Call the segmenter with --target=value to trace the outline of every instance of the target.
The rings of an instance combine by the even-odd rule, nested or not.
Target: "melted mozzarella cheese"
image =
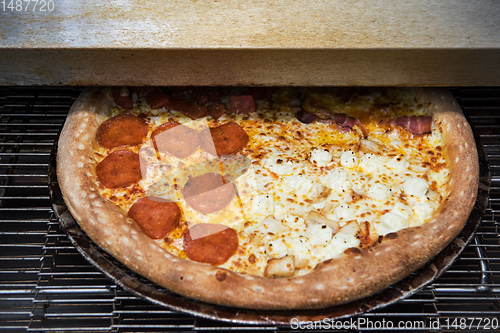
[[[346,104],[341,98],[321,93],[309,93],[314,102],[303,106],[309,112],[321,108],[349,115],[361,120],[368,131],[367,139],[357,125],[348,133],[339,132],[334,125],[317,122],[303,124],[296,119],[288,106],[277,101],[271,110],[267,104],[258,104],[258,111],[248,115],[224,113],[218,121],[208,120],[193,121],[186,116],[174,111],[151,110],[143,100],[138,101],[139,106],[130,112],[135,115],[146,114],[150,130],[148,138],[156,127],[167,121],[174,120],[200,131],[205,127],[212,127],[229,122],[238,123],[249,136],[249,142],[239,154],[246,156],[251,160],[251,164],[242,175],[234,180],[238,196],[221,212],[210,214],[199,213],[183,203],[178,190],[172,198],[178,201],[184,214],[179,227],[169,234],[168,241],[157,241],[169,251],[185,259],[182,242],[183,231],[187,228],[187,219],[192,223],[223,223],[235,229],[240,236],[240,249],[223,267],[248,274],[262,275],[269,259],[294,255],[296,275],[306,274],[323,261],[340,256],[347,248],[359,246],[360,240],[349,230],[354,220],[358,223],[369,222],[371,230],[378,235],[384,235],[407,227],[419,225],[431,219],[441,202],[431,202],[425,195],[435,190],[437,198],[445,198],[448,174],[446,157],[441,152],[442,136],[434,124],[432,134],[415,137],[398,128],[388,131],[376,126],[384,114],[364,111],[373,109],[374,101],[358,97]],[[214,158],[199,148],[193,155],[182,161],[166,153],[161,153],[159,160],[149,140],[144,146],[131,148],[147,160],[146,175],[134,188],[111,190],[100,187],[100,193],[126,211],[139,198],[153,189],[166,196],[172,191],[166,187],[165,175]],[[379,154],[364,153],[358,149],[361,139],[369,140],[383,147]],[[415,106],[410,98],[405,101],[405,115],[425,115],[425,108]],[[100,162],[110,151],[96,146],[96,162]],[[386,110],[388,117],[393,118],[399,115],[396,108]],[[321,217],[321,224],[310,219],[311,211]],[[112,109],[111,116],[118,114],[118,109]],[[221,167],[216,163],[214,169]]]

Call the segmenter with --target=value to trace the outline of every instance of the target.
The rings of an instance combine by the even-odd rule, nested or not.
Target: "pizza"
[[[424,265],[456,237],[463,227],[474,204],[478,185],[478,159],[472,132],[459,107],[449,92],[438,89],[214,87],[116,87],[112,88],[87,88],[72,106],[60,137],[57,160],[58,181],[67,205],[77,222],[94,242],[128,267],[161,286],[188,297],[225,306],[258,309],[303,309],[322,308],[352,301],[377,293]]]

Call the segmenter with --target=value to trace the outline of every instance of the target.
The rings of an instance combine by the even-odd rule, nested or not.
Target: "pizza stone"
[[[338,258],[328,260],[320,264],[310,274],[288,278],[269,278],[234,272],[208,264],[182,259],[166,251],[140,229],[133,219],[129,218],[121,209],[100,195],[96,183],[96,166],[93,158],[97,130],[100,124],[99,115],[106,115],[114,104],[109,88],[87,88],[76,101],[70,111],[60,137],[57,158],[57,171],[59,184],[68,208],[81,227],[94,242],[128,267],[157,284],[182,295],[206,302],[232,307],[255,309],[313,309],[338,305],[366,297],[382,290],[412,273],[430,260],[452,241],[463,228],[475,202],[478,184],[478,158],[472,131],[456,101],[448,91],[439,89],[411,89],[411,94],[428,105],[435,125],[441,130],[444,143],[443,149],[449,163],[448,195],[432,219],[423,225],[404,229],[387,235],[372,248],[349,248]]]

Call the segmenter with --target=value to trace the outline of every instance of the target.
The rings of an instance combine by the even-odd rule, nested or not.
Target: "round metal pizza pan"
[[[472,238],[481,221],[488,199],[490,184],[490,172],[486,154],[477,134],[475,134],[476,143],[479,157],[480,173],[480,179],[477,199],[475,205],[463,230],[444,250],[423,267],[406,278],[377,294],[351,303],[317,310],[251,310],[225,307],[193,300],[174,293],[151,282],[129,269],[97,246],[81,229],[70,213],[64,201],[57,181],[56,166],[57,140],[54,145],[51,153],[49,165],[49,186],[53,209],[61,225],[71,242],[82,255],[93,265],[124,289],[155,304],[180,312],[204,318],[235,323],[262,325],[288,325],[294,317],[299,321],[319,321],[326,318],[339,319],[361,314],[370,311],[392,304],[415,293],[434,280],[447,270]]]

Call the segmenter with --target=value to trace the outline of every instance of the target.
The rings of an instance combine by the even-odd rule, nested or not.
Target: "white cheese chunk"
[[[273,215],[274,201],[273,196],[265,194],[261,195],[259,195],[254,198],[252,205],[252,209],[254,213],[266,216],[271,215]]]
[[[399,171],[406,171],[408,168],[410,164],[409,163],[404,157],[400,156],[395,156],[395,157],[389,160],[385,165],[387,167],[394,170]]]
[[[265,160],[264,166],[274,173],[280,175],[289,175],[293,174],[294,169],[293,164],[292,162],[283,160],[279,157],[275,156],[269,158]]]
[[[383,164],[377,156],[373,154],[369,153],[367,153],[361,157],[359,162],[359,166],[364,172],[368,173],[372,173],[382,166]]]
[[[288,250],[288,255],[293,255],[298,259],[308,259],[312,256],[310,256],[311,252],[311,246],[307,238],[305,237],[294,237],[286,240],[289,245]]]
[[[284,218],[283,220],[286,226],[291,229],[294,230],[301,229],[305,229],[306,225],[305,227],[304,219],[301,217],[289,214],[287,214]]]
[[[321,167],[325,166],[332,161],[332,156],[328,151],[321,149],[316,149],[311,152],[311,156],[310,160],[314,163],[320,167]]]
[[[274,205],[274,217],[278,220],[282,220],[286,215],[288,211],[288,210],[287,206],[279,202],[275,202]]]
[[[270,241],[268,244],[266,248],[267,253],[270,257],[275,258],[281,258],[287,255],[288,249],[288,248],[283,239],[276,239],[278,240]]]
[[[415,213],[418,217],[419,220],[423,222],[431,217],[434,211],[434,210],[430,203],[426,201],[424,202],[419,202],[413,205],[412,208]]]
[[[378,183],[374,183],[376,184],[371,185],[367,193],[370,198],[379,201],[385,201],[391,197],[391,192],[388,186]]]
[[[347,168],[352,168],[357,166],[358,164],[358,160],[354,152],[350,151],[346,151],[341,154],[341,165]]]
[[[357,247],[361,241],[354,236],[354,235],[342,233],[343,232],[338,232],[332,239],[329,244],[325,247],[324,251],[326,255],[330,258],[336,258],[340,256],[346,249],[353,247]]]
[[[327,245],[331,241],[333,234],[333,229],[328,226],[324,224],[310,223],[307,229],[307,234],[310,244],[314,246],[319,245]]]
[[[331,188],[334,192],[341,192],[346,191],[350,189],[351,185],[348,180],[346,170],[345,170],[341,168],[335,168],[337,169],[330,170],[327,175],[325,181],[326,179],[326,185]]]
[[[410,196],[414,196],[420,198],[424,197],[426,193],[429,189],[429,185],[428,184],[424,179],[415,177],[412,177],[404,182],[403,185],[403,190],[406,195]]]
[[[380,235],[385,235],[389,233],[397,231],[404,228],[408,227],[408,218],[404,218],[404,217],[398,214],[391,212],[385,214],[380,218],[380,222],[375,224],[375,231]]]
[[[398,231],[409,226],[409,219],[413,212],[409,207],[397,201],[396,203],[391,211],[381,216],[379,223],[375,223],[375,228],[376,232],[380,235],[385,235],[389,233]]]
[[[406,219],[408,219],[413,213],[411,209],[407,206],[400,202],[396,202],[391,212],[397,214]]]
[[[350,183],[351,185],[352,183],[352,188],[356,193],[361,194],[365,194],[366,190],[367,177],[361,173],[359,173],[355,171],[351,171],[348,175],[348,179]]]
[[[345,204],[344,205],[340,205],[335,208],[333,213],[331,217],[334,221],[348,221],[353,220],[355,219],[355,215],[352,209],[349,205]],[[326,217],[330,218],[330,215]]]
[[[284,180],[284,191],[291,195],[295,194],[298,196],[304,196],[308,194],[311,190],[315,184],[311,179],[301,174],[297,174],[299,175],[286,176]]]

